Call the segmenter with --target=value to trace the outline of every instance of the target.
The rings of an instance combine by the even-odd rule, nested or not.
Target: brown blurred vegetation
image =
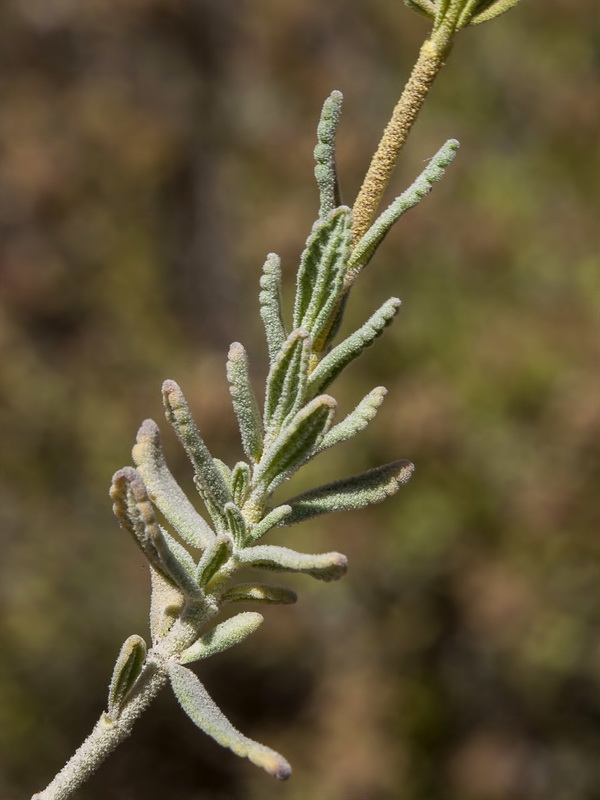
[[[344,410],[382,382],[390,389],[382,413],[366,434],[315,462],[303,486],[404,456],[417,463],[414,479],[393,501],[361,513],[333,516],[274,537],[308,551],[338,549],[352,558],[348,578],[333,586],[297,580],[298,606],[267,611],[265,625],[245,645],[200,666],[202,679],[240,729],[285,753],[296,770],[289,784],[278,784],[196,731],[166,693],[138,724],[133,735],[78,795],[83,800],[153,800],[598,800],[600,796],[600,566],[598,474],[600,463],[600,283],[598,263],[598,10],[593,0],[525,0],[513,13],[462,35],[411,138],[393,188],[402,190],[449,135],[462,140],[459,158],[430,198],[400,222],[354,292],[347,323],[356,325],[391,293],[405,302],[395,326],[351,369],[336,391]],[[259,382],[266,359],[257,312],[257,283],[263,256],[272,249],[282,255],[289,286],[316,207],[311,155],[320,104],[333,87],[346,94],[338,159],[346,200],[350,202],[428,25],[398,0],[119,0],[5,0],[0,11],[0,412],[1,520],[0,599],[0,798],[21,800],[42,787],[80,743],[103,708],[112,663],[125,636],[146,631],[148,582],[143,560],[112,519],[107,490],[111,474],[126,463],[138,424],[147,415],[161,421],[160,382],[170,376],[183,385],[210,448],[222,459],[234,461],[240,452],[225,383],[224,359],[228,342],[240,338],[249,348]],[[165,431],[172,467],[191,489],[186,460]]]

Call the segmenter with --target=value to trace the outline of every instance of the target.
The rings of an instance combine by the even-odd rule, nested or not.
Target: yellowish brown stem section
[[[449,50],[449,42],[441,42],[433,37],[425,41],[421,48],[418,59],[373,157],[353,208],[353,242],[358,242],[371,225],[391,176],[402,148],[435,79],[442,67]]]

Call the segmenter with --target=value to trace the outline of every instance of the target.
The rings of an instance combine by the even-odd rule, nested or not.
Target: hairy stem
[[[367,231],[373,221],[396,164],[400,152],[436,78],[441,69],[450,50],[453,30],[447,28],[441,29],[424,42],[412,72],[378,145],[356,199],[353,209],[353,241],[355,245]]]
[[[189,604],[185,611],[162,642],[149,651],[146,662],[117,720],[113,719],[104,711],[90,734],[51,782],[43,791],[33,795],[32,800],[65,800],[91,776],[111,753],[129,736],[136,720],[147,708],[168,681],[168,675],[164,664],[165,660],[183,650],[195,640],[203,626],[216,612],[216,608]]]
[[[112,721],[107,714],[103,713],[90,734],[62,769],[43,791],[34,795],[31,800],[65,800],[81,785],[85,782],[122,741],[128,737],[136,720],[149,705],[167,681],[167,672],[158,669],[156,663],[148,662],[138,680],[139,687],[125,707],[118,720]]]

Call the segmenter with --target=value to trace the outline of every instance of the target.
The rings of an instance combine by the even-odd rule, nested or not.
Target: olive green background
[[[353,293],[345,331],[359,324],[391,294],[404,305],[394,326],[343,376],[334,392],[346,411],[376,384],[389,387],[386,404],[366,433],[313,462],[290,492],[404,456],[417,464],[414,478],[393,500],[363,512],[328,516],[269,538],[310,552],[339,549],[350,557],[349,575],[337,585],[290,579],[300,598],[295,607],[266,609],[266,623],[244,645],[197,667],[210,692],[241,730],[286,754],[295,769],[291,781],[281,785],[197,732],[166,691],[138,724],[132,736],[77,795],[83,800],[592,800],[600,798],[600,563],[598,473],[600,462],[600,273],[598,261],[599,13],[594,0],[524,0],[514,12],[461,35],[406,148],[389,197],[406,187],[445,138],[460,138],[462,149],[441,185],[393,230]],[[231,463],[241,455],[223,369],[227,346],[239,338],[250,352],[258,386],[264,379],[266,356],[257,309],[257,284],[264,255],[271,250],[282,255],[289,303],[298,256],[317,211],[311,152],[321,101],[335,87],[346,95],[338,151],[343,194],[349,204],[429,25],[399,0],[5,0],[0,10],[0,470],[0,798],[22,800],[43,787],[86,735],[104,706],[109,675],[122,640],[133,632],[147,636],[148,576],[142,557],[113,519],[107,492],[112,472],[128,463],[137,425],[149,415],[161,423],[172,468],[192,493],[190,469],[161,415],[160,384],[166,377],[180,381],[212,453]]]

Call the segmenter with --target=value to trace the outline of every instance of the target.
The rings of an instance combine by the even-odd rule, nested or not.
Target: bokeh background
[[[442,184],[391,233],[352,297],[345,330],[357,325],[392,293],[405,303],[395,325],[339,382],[335,393],[347,411],[375,384],[390,391],[378,419],[361,437],[319,458],[290,492],[404,456],[418,465],[412,482],[391,501],[360,513],[332,515],[270,538],[308,551],[337,549],[350,555],[351,570],[338,585],[289,579],[301,598],[296,606],[267,609],[265,625],[242,646],[202,664],[198,670],[210,691],[241,730],[285,753],[296,772],[281,785],[199,733],[165,691],[122,747],[79,793],[80,800],[307,800],[598,800],[600,796],[600,504],[600,286],[598,225],[600,20],[594,0],[525,0],[514,12],[460,36],[411,139],[393,182],[397,194],[447,137],[459,137],[463,149]],[[228,343],[239,338],[249,348],[257,383],[264,379],[266,358],[257,309],[257,281],[265,253],[276,250],[283,258],[289,302],[297,259],[317,209],[311,152],[321,101],[335,87],[346,94],[338,150],[344,198],[350,203],[429,24],[396,0],[4,0],[0,10],[0,470],[0,798],[23,800],[44,786],[89,731],[105,703],[107,682],[120,644],[131,633],[147,634],[148,579],[144,561],[112,517],[107,491],[112,472],[127,463],[139,421],[149,416],[161,421],[172,468],[191,491],[190,469],[162,419],[159,384],[167,377],[181,382],[210,448],[229,463],[241,456],[223,370]]]

